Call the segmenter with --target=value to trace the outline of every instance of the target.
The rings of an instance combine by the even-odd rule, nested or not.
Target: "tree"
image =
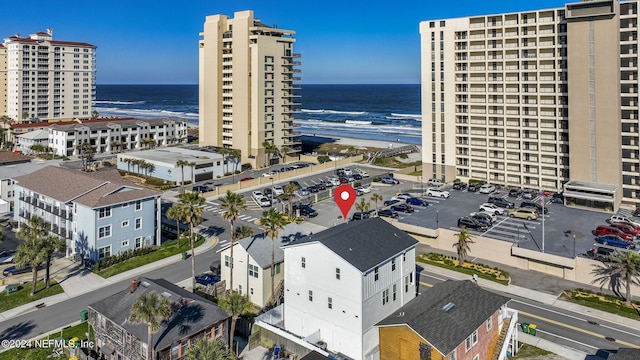
[[[14,261],[18,267],[32,266],[32,289],[30,296],[35,295],[37,280],[38,266],[46,257],[45,249],[43,245],[44,239],[48,234],[44,219],[34,216],[28,222],[21,225],[18,235],[24,242],[17,247],[14,257]]]
[[[456,234],[457,239],[458,237],[458,242],[454,243],[452,247],[455,247],[457,252],[458,260],[459,265],[464,265],[465,258],[468,254],[470,250],[470,244],[473,244],[475,242],[472,239],[471,235],[467,230],[463,228],[460,232]]]
[[[213,340],[203,337],[196,339],[188,348],[186,355],[186,360],[235,360],[236,358],[227,348],[225,344],[221,341],[219,339]]]
[[[60,237],[49,235],[44,238],[42,243],[43,249],[45,256],[45,276],[46,288],[50,288],[50,268],[53,254],[59,251],[63,251],[66,247],[66,241]]]
[[[95,120],[99,118],[99,115],[98,111],[94,110],[93,110],[91,114],[91,120]]]
[[[219,154],[223,156],[223,163],[225,166],[224,174],[226,175],[228,172],[228,157],[230,150],[226,148],[222,148],[218,151],[219,153]]]
[[[625,300],[628,306],[632,306],[631,286],[634,285],[640,286],[640,255],[631,251],[625,252],[616,251],[614,254],[610,255],[607,262],[601,265],[595,265],[596,268],[592,270],[592,274],[598,276],[591,283],[599,283],[601,288],[608,282],[615,292],[621,281],[625,287]]]
[[[286,164],[286,158],[287,154],[291,152],[291,148],[285,145],[286,146],[282,146],[280,150],[281,156],[282,154],[284,164]]]
[[[219,304],[220,307],[230,313],[232,318],[230,330],[230,339],[229,343],[233,348],[233,341],[237,319],[242,315],[250,312],[253,308],[253,304],[249,301],[248,296],[242,295],[238,293],[231,292],[220,299]]]
[[[272,157],[276,150],[276,147],[274,143],[267,141],[263,141],[262,145],[265,149],[265,155],[266,153],[265,162],[265,167],[266,167],[270,164]]]
[[[179,249],[180,245],[180,227],[181,221],[184,217],[182,211],[182,207],[178,204],[173,204],[167,211],[166,215],[168,219],[174,220],[176,221],[177,231],[177,246]]]
[[[132,172],[131,171],[131,166],[133,159],[129,158],[122,158],[122,161],[126,163],[128,168],[128,173]]]
[[[38,143],[31,146],[30,149],[35,152],[37,156],[40,156],[45,150],[45,149],[44,145]]]
[[[293,200],[298,189],[296,185],[292,183],[287,183],[283,188],[283,193],[277,197],[280,201],[288,201],[289,204],[288,213],[291,216],[293,216]]]
[[[247,206],[243,196],[227,190],[226,196],[221,198],[220,197],[221,207],[224,211],[222,214],[223,219],[230,222],[230,230],[231,244],[230,255],[231,259],[229,288],[232,292],[233,290],[234,256],[234,245],[236,240],[234,228],[234,222],[238,220],[241,212],[247,209]]]
[[[172,315],[171,305],[168,298],[159,296],[156,292],[152,291],[146,294],[143,294],[137,299],[133,305],[130,313],[129,320],[134,323],[143,323],[147,325],[147,359],[155,359],[155,355],[154,346],[152,342],[153,334],[155,332],[159,329],[161,321],[168,319]]]
[[[88,142],[84,142],[82,143],[77,145],[76,148],[79,156],[82,161],[83,169],[86,172],[88,164],[93,160],[94,153],[95,155],[96,149]]]
[[[175,167],[180,167],[181,169],[181,193],[184,193],[184,181],[185,183],[184,176],[184,167],[187,166],[188,166],[189,162],[185,160],[178,160],[175,165]]]
[[[356,203],[356,210],[360,212],[368,212],[370,208],[370,202],[365,200],[365,198],[361,198],[360,202],[358,203]]]
[[[375,202],[376,216],[378,216],[378,202],[383,200],[383,197],[379,194],[376,193],[372,194],[370,199]]]
[[[252,228],[248,226],[239,226],[234,229],[234,237],[237,239],[243,239],[254,235],[254,232]]]
[[[272,208],[262,213],[262,217],[259,221],[259,225],[263,227],[264,232],[266,236],[270,238],[272,243],[271,262],[271,293],[273,297],[275,294],[275,285],[274,281],[275,275],[275,240],[278,236],[280,232],[286,224],[286,221],[282,213],[278,212],[276,209]]]
[[[189,237],[191,249],[192,275],[192,288],[194,292],[196,288],[195,277],[195,240],[193,232],[194,227],[198,225],[202,222],[202,213],[204,209],[203,206],[206,200],[199,192],[192,192],[190,193],[184,193],[179,195],[180,206],[181,206],[185,222],[189,224]]]

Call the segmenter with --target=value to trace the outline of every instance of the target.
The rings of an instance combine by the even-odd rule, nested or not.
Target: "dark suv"
[[[488,202],[496,205],[497,206],[508,209],[513,209],[515,205],[514,204],[514,203],[503,198],[497,197],[489,197]]]
[[[296,209],[299,209],[300,213],[301,216],[314,217],[318,215],[317,211],[315,210],[310,206],[305,204],[301,204],[296,207]]]
[[[365,212],[355,212],[352,217],[352,220],[361,220],[370,218],[370,214],[374,211],[369,211]]]
[[[457,223],[458,227],[463,228],[467,228],[472,230],[476,230],[485,231],[488,227],[487,225],[480,222],[472,218],[468,217],[461,217],[463,218],[459,218]]]
[[[536,209],[540,214],[543,210],[543,206],[540,203],[532,201],[523,201],[520,205],[521,208],[532,208]],[[548,213],[548,209],[545,205],[544,210],[544,214]]]

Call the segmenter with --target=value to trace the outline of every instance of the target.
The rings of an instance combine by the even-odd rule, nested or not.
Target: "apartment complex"
[[[88,43],[53,40],[53,30],[48,28],[46,32],[39,32],[23,37],[19,34],[5,38],[0,50],[0,97],[0,115],[5,115],[16,121],[45,121],[78,118],[90,118],[93,111],[93,102],[95,98],[96,46]]]
[[[569,3],[562,8],[426,21],[420,23],[422,64],[423,172],[446,181],[477,179],[500,185],[557,191],[563,190],[566,202],[587,207],[616,210],[620,204],[640,204],[640,151],[638,105],[638,10],[638,1],[605,0]]]
[[[235,12],[233,19],[225,15],[207,16],[201,36],[199,54],[199,140],[201,145],[206,145],[237,149],[241,151],[242,163],[250,163],[255,168],[279,161],[278,151],[274,154],[266,152],[263,143],[268,142],[274,144],[277,149],[289,148],[288,154],[295,154],[300,151],[301,144],[294,134],[294,113],[299,107],[300,87],[295,83],[300,80],[299,74],[300,56],[293,51],[295,32],[266,25],[254,17],[253,10]]]

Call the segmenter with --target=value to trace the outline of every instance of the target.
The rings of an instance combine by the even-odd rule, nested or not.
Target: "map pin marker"
[[[344,219],[346,220],[349,212],[356,200],[356,193],[353,187],[346,184],[342,184],[336,188],[334,195],[334,199],[339,208],[340,209]]]

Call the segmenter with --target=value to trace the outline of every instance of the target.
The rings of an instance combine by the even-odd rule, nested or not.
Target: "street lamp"
[[[437,225],[436,227],[438,230],[439,226],[439,212],[440,211],[436,210],[436,225]]]
[[[573,257],[575,260],[576,254],[576,236],[572,231],[573,243]]]

